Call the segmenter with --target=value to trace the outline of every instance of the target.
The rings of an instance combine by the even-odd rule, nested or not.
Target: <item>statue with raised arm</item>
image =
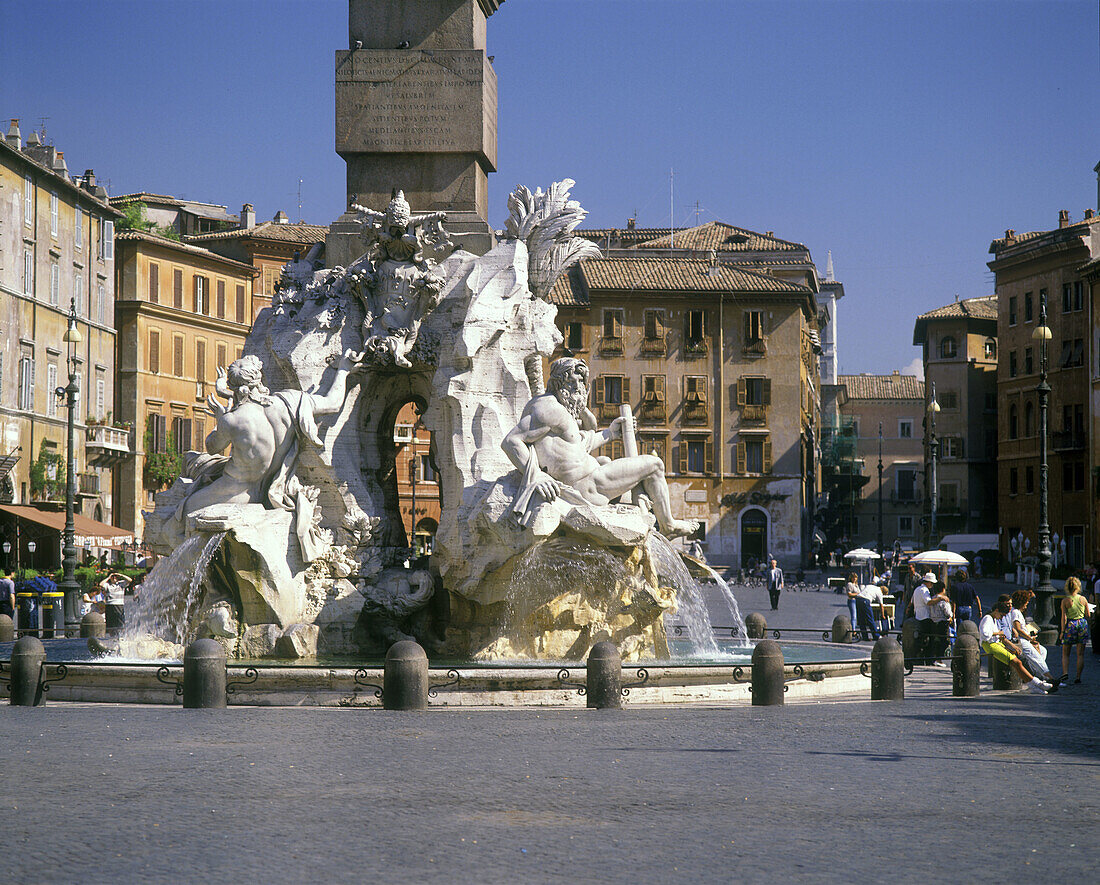
[[[287,509],[295,514],[295,527],[305,561],[312,561],[320,549],[315,533],[317,520],[316,490],[302,484],[294,474],[300,445],[323,446],[317,429],[317,417],[339,412],[344,402],[348,374],[353,364],[350,354],[344,355],[325,394],[288,389],[271,394],[262,382],[262,364],[257,356],[249,355],[234,361],[227,370],[219,366],[216,391],[230,400],[227,407],[213,394],[208,399],[208,407],[217,424],[205,440],[206,453],[189,452],[183,476],[191,480],[191,487],[176,513],[182,520],[209,505],[231,503],[241,504],[262,503],[266,509]]]
[[[613,439],[622,438],[625,418],[616,418],[607,430],[597,430],[591,412],[587,410],[589,371],[583,360],[565,357],[552,363],[546,392],[531,399],[524,409],[519,422],[504,438],[502,447],[512,462],[524,475],[512,509],[519,523],[527,526],[538,503],[558,500],[602,506],[640,486],[651,502],[659,529],[667,538],[689,535],[697,530],[697,522],[673,519],[663,462],[654,455],[645,454],[614,459],[598,458],[591,453]]]
[[[365,315],[362,326],[364,350],[360,359],[380,365],[392,364],[404,368],[413,367],[409,357],[417,341],[420,327],[424,319],[439,302],[445,280],[436,269],[437,263],[453,251],[454,246],[441,224],[446,217],[443,211],[413,216],[401,190],[395,190],[385,213],[352,203],[362,220],[369,247],[366,257],[371,269],[358,282],[356,290],[364,306]]]

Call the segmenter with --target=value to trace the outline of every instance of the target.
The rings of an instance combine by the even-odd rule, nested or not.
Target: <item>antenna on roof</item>
[[[674,189],[674,170],[670,166],[670,251],[674,250],[674,201],[673,197]]]
[[[302,223],[303,220],[302,215],[302,208],[301,187],[304,179],[298,178],[298,209],[299,223]]]
[[[39,117],[40,121],[40,136],[42,144],[47,144],[47,123],[50,118],[47,116]]]
[[[698,227],[700,222],[700,218],[701,210],[700,205],[698,200],[696,200],[694,206],[695,222],[695,226]]]

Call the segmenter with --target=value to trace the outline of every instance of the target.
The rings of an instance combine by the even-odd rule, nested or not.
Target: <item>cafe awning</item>
[[[77,547],[87,546],[100,547],[120,547],[125,543],[133,544],[134,540],[133,532],[105,524],[79,514],[74,514],[75,540]],[[62,534],[65,526],[66,513],[57,511],[45,511],[28,505],[0,504],[0,511],[14,516],[19,519],[34,523]]]

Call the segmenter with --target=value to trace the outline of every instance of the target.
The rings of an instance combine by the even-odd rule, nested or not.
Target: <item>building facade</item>
[[[13,120],[6,137],[0,139],[0,331],[0,504],[32,504],[42,509],[63,509],[66,492],[67,407],[55,391],[67,385],[72,370],[80,392],[74,416],[77,513],[109,524],[115,514],[109,467],[130,454],[131,434],[117,425],[115,386],[114,271],[114,221],[119,217],[90,169],[80,179],[70,176],[63,153],[32,132],[24,146],[17,120]],[[81,341],[72,352],[63,340],[74,304]]]
[[[939,410],[934,414],[937,449],[937,538],[931,539],[931,496],[926,484],[931,481],[931,435],[926,433],[923,456],[926,485],[923,541],[930,547],[947,533],[981,534],[997,532],[997,368],[998,362],[997,295],[955,301],[918,316],[914,329],[913,344],[922,348],[928,406],[931,402],[933,385]]]
[[[708,557],[716,563],[739,566],[774,554],[786,568],[803,565],[810,546],[818,487],[817,468],[820,414],[816,292],[817,275],[805,247],[727,225],[715,223],[683,231],[652,231],[633,245],[634,231],[579,231],[611,252],[608,257],[585,260],[560,279],[550,298],[557,304],[564,341],[561,352],[585,358],[591,374],[591,406],[602,427],[608,425],[628,403],[637,417],[639,450],[656,454],[664,461],[675,514],[703,522],[701,538]],[[770,255],[782,272],[772,273],[764,259]],[[615,442],[606,454],[621,455],[621,443]]]
[[[1097,550],[1092,456],[1087,434],[1095,411],[1093,400],[1095,360],[1091,353],[1097,332],[1088,267],[1100,254],[1100,217],[1089,209],[1081,221],[1073,223],[1063,209],[1056,229],[1018,234],[1012,230],[991,243],[989,268],[995,273],[998,310],[998,443],[997,466],[998,515],[1002,556],[1015,558],[1022,552],[1033,555],[1038,547],[1040,464],[1040,418],[1037,388],[1045,349],[1050,390],[1048,416],[1048,523],[1057,548],[1056,561],[1077,568],[1085,564],[1087,554]],[[1046,343],[1035,336],[1044,302],[1050,338]]]
[[[883,548],[889,550],[897,541],[906,550],[919,542],[922,506],[921,479],[924,470],[922,420],[925,407],[925,384],[918,378],[895,372],[889,375],[838,375],[837,386],[845,391],[837,407],[847,434],[854,443],[854,458],[867,482],[852,486],[853,499],[848,524],[839,526],[850,545],[877,548],[881,539]]]
[[[200,247],[140,231],[125,231],[116,235],[116,322],[118,331],[117,418],[135,428],[134,456],[118,466],[116,491],[118,525],[143,535],[143,509],[151,509],[155,493],[170,484],[181,470],[183,452],[204,449],[204,439],[213,422],[206,408],[207,397],[213,393],[218,367],[227,365],[240,356],[251,324],[253,268]]]

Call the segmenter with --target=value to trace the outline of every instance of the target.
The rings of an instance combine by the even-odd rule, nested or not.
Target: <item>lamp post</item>
[[[1058,629],[1053,622],[1052,600],[1054,589],[1050,582],[1051,566],[1050,532],[1048,518],[1048,469],[1047,458],[1048,402],[1051,389],[1047,379],[1047,344],[1053,336],[1046,322],[1046,294],[1041,290],[1039,324],[1032,333],[1032,338],[1039,342],[1040,358],[1040,380],[1036,389],[1039,403],[1040,457],[1039,480],[1039,518],[1038,583],[1035,589],[1036,603],[1036,621],[1039,628],[1038,640],[1044,645],[1051,645],[1057,640]]]
[[[883,473],[882,450],[883,435],[882,430],[882,423],[880,420],[878,430],[878,460],[877,464],[878,480],[878,520],[877,551],[881,556],[884,556],[884,536],[883,513]]]
[[[8,541],[4,541],[2,547],[4,554],[4,564],[6,570],[10,570],[10,565],[9,558],[12,547],[11,543]]]
[[[937,463],[939,443],[935,431],[935,416],[941,410],[936,397],[935,382],[931,384],[931,399],[927,408],[929,420],[930,484],[930,518],[928,548],[933,549],[938,541],[937,524],[937,502],[938,498]]]
[[[75,571],[77,563],[77,550],[75,544],[75,467],[74,420],[79,394],[76,372],[76,359],[77,347],[83,340],[77,325],[75,298],[71,302],[68,327],[62,339],[68,346],[68,384],[64,388],[59,387],[55,392],[59,398],[63,398],[68,411],[67,424],[66,516],[63,538],[63,577],[60,588],[64,594],[64,602],[66,634],[78,631],[80,623],[79,600],[79,585],[75,578]]]

